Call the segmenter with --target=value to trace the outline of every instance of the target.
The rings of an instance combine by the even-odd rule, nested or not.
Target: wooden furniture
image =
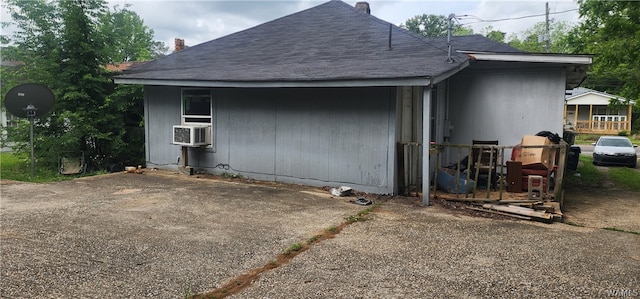
[[[513,192],[518,193],[522,192],[522,163],[519,161],[506,161],[507,169],[507,192]]]
[[[486,176],[490,184],[490,189],[497,189],[498,179],[497,168],[498,162],[498,149],[492,146],[498,145],[498,140],[492,140],[488,141],[480,140],[473,140],[471,145],[474,145],[470,156],[471,162],[471,173],[475,178],[477,184],[478,184],[477,179],[481,176]],[[475,147],[479,145],[481,147]]]

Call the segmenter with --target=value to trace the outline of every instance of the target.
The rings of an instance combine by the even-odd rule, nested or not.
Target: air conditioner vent
[[[199,126],[177,125],[173,125],[173,144],[196,147],[210,145],[211,143],[211,133],[210,126]]]

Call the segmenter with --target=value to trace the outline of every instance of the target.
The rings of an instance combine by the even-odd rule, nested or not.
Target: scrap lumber
[[[497,203],[501,201],[499,199],[475,198],[444,198],[445,200],[450,201],[459,202],[478,203]]]
[[[494,210],[477,207],[469,206],[465,208],[472,210],[483,212],[491,213],[504,216],[525,220],[531,220],[532,218],[527,216],[523,216],[514,214],[506,213]]]
[[[520,207],[521,206],[507,205],[483,204],[482,207],[488,209],[494,210],[507,213],[523,216],[530,217],[533,219],[540,220],[547,222],[553,221],[553,215],[549,213],[545,212],[537,211],[530,208]]]

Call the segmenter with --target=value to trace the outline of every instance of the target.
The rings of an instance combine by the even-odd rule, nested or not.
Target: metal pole
[[[546,2],[545,7],[545,37],[546,45],[545,43],[546,52],[549,53],[550,51],[550,43],[549,24],[549,4],[550,3]]]
[[[450,14],[448,18],[447,37],[448,54],[447,57],[446,62],[449,63],[453,63],[454,61],[452,58],[451,36],[452,26],[452,19],[456,17],[455,16],[454,14]]]
[[[33,180],[35,175],[35,171],[34,160],[35,162],[34,153],[34,128],[33,130],[34,124],[34,118],[32,115],[30,118],[29,116],[30,122],[30,134],[31,154],[31,179]]]
[[[431,87],[429,86],[423,87],[422,106],[423,109],[422,114],[422,163],[422,185],[423,191],[422,206],[428,207],[430,204],[430,166],[430,148],[431,134],[430,136],[431,129],[430,125],[431,113],[430,109],[431,107]]]
[[[27,116],[30,122],[30,133],[31,155],[31,179],[33,180],[35,176],[35,168],[34,164],[35,160],[34,156],[34,131],[33,129],[34,125],[34,121],[36,114],[37,108],[30,104],[24,109],[27,113]]]

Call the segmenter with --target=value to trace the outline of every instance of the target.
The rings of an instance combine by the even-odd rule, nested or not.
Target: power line
[[[483,19],[473,15],[456,15],[456,19],[458,19],[462,20],[466,18],[478,20],[475,22],[471,22],[463,24],[465,25],[478,23],[493,22],[497,22],[506,21],[517,20],[536,17],[545,16],[544,12],[543,14],[539,14],[523,16],[507,18],[500,19],[486,20]],[[579,10],[576,8],[577,9],[572,9],[556,12],[549,12],[550,15],[560,14]]]

